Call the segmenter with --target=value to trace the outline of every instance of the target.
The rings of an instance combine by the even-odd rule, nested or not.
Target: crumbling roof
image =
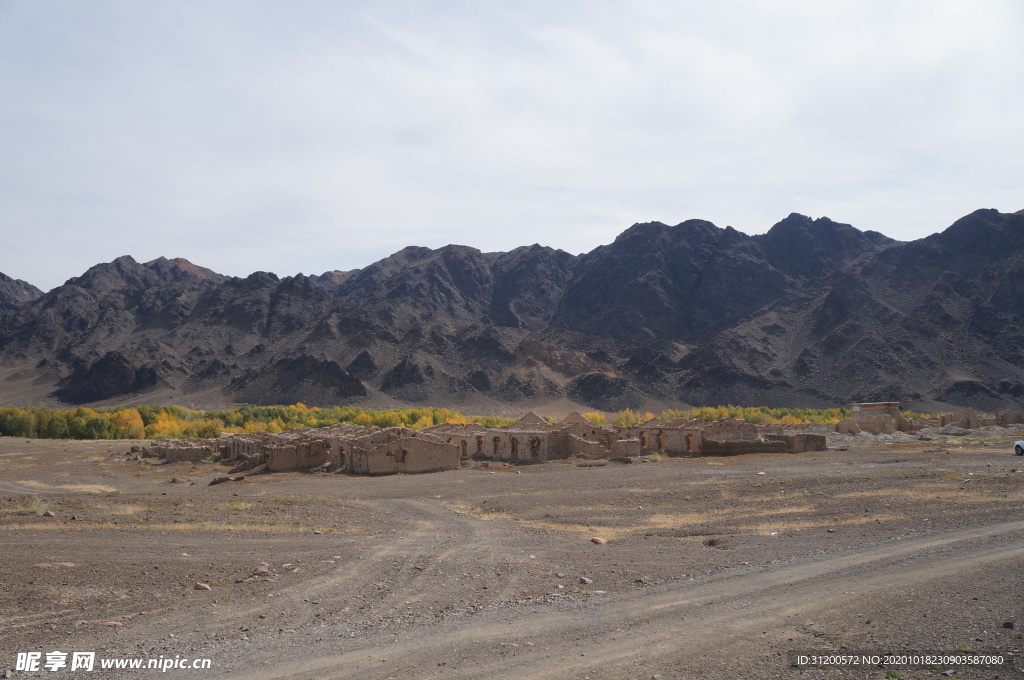
[[[513,424],[513,427],[527,425],[538,425],[547,424],[546,419],[531,410]]]

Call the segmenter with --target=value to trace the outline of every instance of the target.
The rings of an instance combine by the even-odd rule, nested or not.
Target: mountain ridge
[[[854,401],[899,400],[918,409],[970,406],[986,410],[1024,405],[1024,214],[982,209],[962,217],[940,233],[905,243],[829,219],[790,214],[763,234],[749,235],[702,220],[635,223],[612,241],[580,256],[536,244],[503,252],[485,252],[468,246],[408,247],[360,269],[281,277],[268,271],[229,277],[176,257],[140,263],[127,255],[95,266],[47,293],[0,275],[0,403],[107,404],[153,401],[205,406],[302,401],[312,406],[351,403],[379,407],[426,403],[494,413],[547,403],[563,410],[673,407],[709,403],[780,406],[838,406]]]

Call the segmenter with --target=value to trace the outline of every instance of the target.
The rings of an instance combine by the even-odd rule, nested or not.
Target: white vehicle
[[[1015,451],[1016,455],[1020,456],[1024,456],[1024,440],[1020,440],[1015,443]]]

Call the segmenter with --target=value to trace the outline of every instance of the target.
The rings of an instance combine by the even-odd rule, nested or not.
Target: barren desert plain
[[[1012,452],[1021,431],[988,428],[965,436],[830,436],[829,451],[810,453],[671,459],[630,464],[572,459],[521,467],[477,464],[450,472],[382,477],[300,472],[267,474],[210,486],[228,468],[217,464],[158,464],[129,452],[139,442],[0,439],[0,677],[205,678],[293,679],[525,678],[625,679],[1018,678],[1024,639],[1024,461]],[[17,671],[16,654],[95,651],[97,658],[210,659],[208,669]],[[797,663],[794,654],[901,655],[923,653],[1004,655],[1002,667],[908,664],[815,667]]]

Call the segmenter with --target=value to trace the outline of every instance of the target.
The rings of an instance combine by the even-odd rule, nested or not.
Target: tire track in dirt
[[[436,572],[441,565],[451,569],[457,566],[455,558],[470,548],[476,560],[486,556],[497,560],[498,550],[489,544],[491,539],[484,535],[492,530],[483,521],[467,517],[431,502],[404,499],[386,501],[387,509],[400,515],[413,526],[407,530],[400,530],[393,540],[345,566],[336,567],[326,575],[297,582],[277,589],[273,607],[302,607],[305,602],[343,595],[337,591],[342,588],[347,599],[366,599],[361,609],[391,611],[401,608],[405,602],[427,596],[436,588]],[[231,610],[230,619],[247,620],[268,608],[263,602],[247,608]],[[381,510],[385,502],[352,501],[372,511]],[[510,595],[505,590],[494,590],[490,597],[497,600]],[[380,599],[362,595],[369,592],[377,594],[384,589]],[[385,583],[385,589],[377,588],[377,583]],[[417,583],[425,586],[416,591]]]
[[[588,673],[592,677],[628,677],[635,662],[707,654],[710,647],[727,659],[730,647],[779,622],[827,609],[889,588],[906,589],[915,584],[1002,563],[1018,563],[1024,556],[1024,520],[892,542],[870,549],[807,560],[759,573],[723,574],[698,583],[671,584],[657,589],[591,599],[567,611],[537,605],[474,616],[466,623],[438,623],[435,630],[408,636],[413,641],[366,641],[368,646],[345,654],[322,656],[312,661],[265,666],[246,675],[259,680],[302,677],[332,678],[407,677],[409,670],[421,667],[424,659],[441,659],[448,677],[565,678]],[[520,646],[512,655],[501,644],[524,639],[544,641],[526,651]]]

